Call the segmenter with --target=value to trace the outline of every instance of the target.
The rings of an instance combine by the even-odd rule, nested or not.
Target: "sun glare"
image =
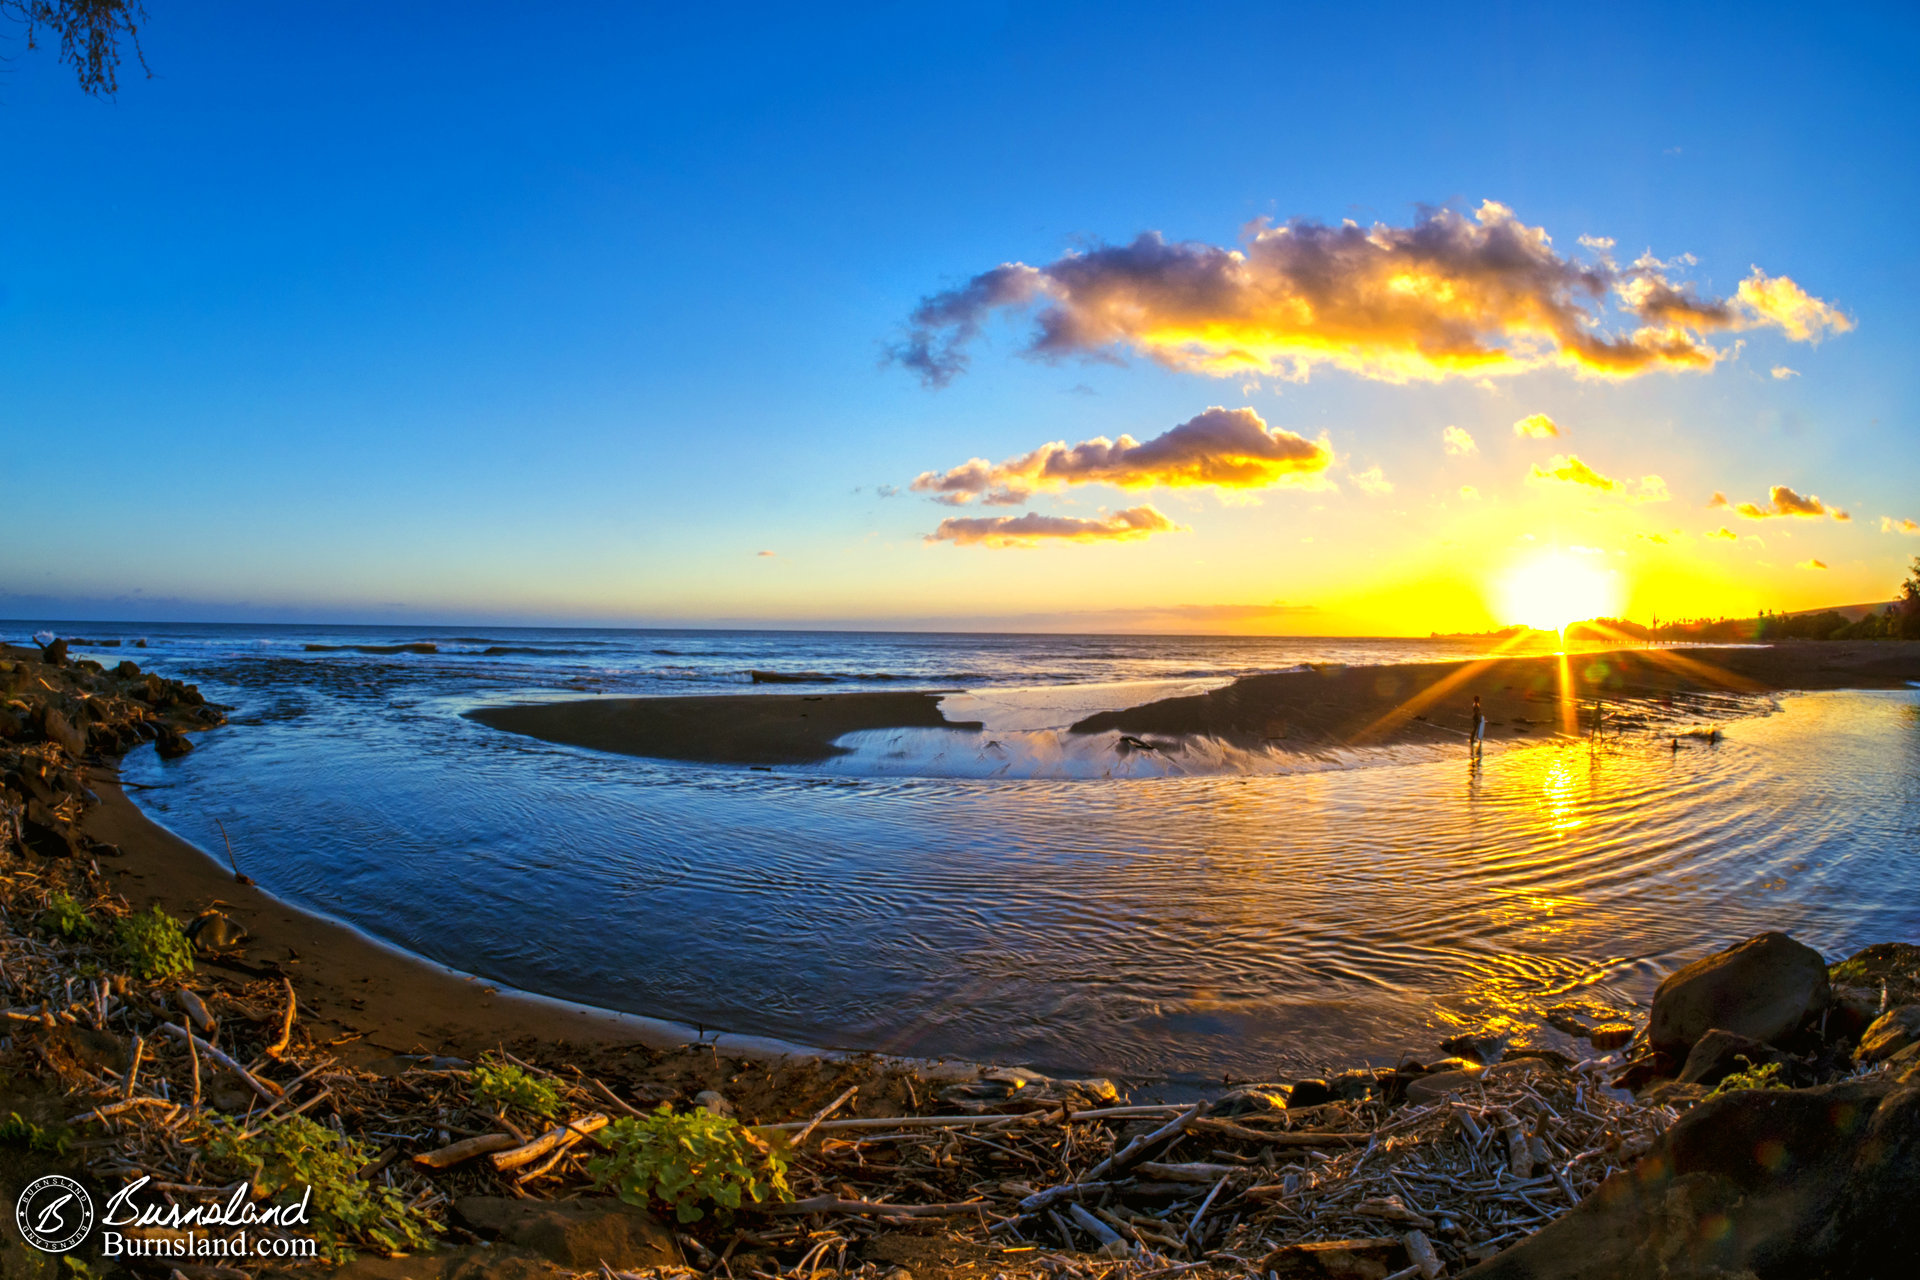
[[[1518,565],[1508,575],[1504,584],[1504,621],[1560,632],[1571,622],[1614,615],[1618,593],[1614,576],[1590,562],[1592,558],[1554,550]]]

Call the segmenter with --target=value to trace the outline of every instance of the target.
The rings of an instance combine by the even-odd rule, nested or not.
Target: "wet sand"
[[[1592,730],[1595,700],[1603,703],[1609,729],[1669,720],[1677,725],[1744,713],[1739,698],[1792,690],[1898,687],[1920,678],[1920,642],[1788,642],[1764,647],[1629,649],[1445,663],[1315,667],[1309,670],[1241,678],[1223,689],[1090,716],[1071,726],[1076,733],[1118,732],[1139,737],[1205,735],[1246,747],[1304,751],[1413,742],[1465,742],[1472,699],[1479,694],[1493,740],[1585,735]],[[844,753],[835,740],[855,730],[926,727],[974,730],[981,725],[942,718],[938,692],[858,692],[815,695],[743,695],[605,699],[480,709],[467,714],[483,724],[549,741],[624,754],[709,763],[761,765],[813,763]]]
[[[711,763],[776,765],[820,762],[845,752],[833,744],[841,736],[859,730],[915,727],[979,729],[979,722],[949,722],[938,711],[939,692],[886,692],[809,695],[737,695],[600,699],[548,704],[481,708],[466,715],[487,726],[563,744],[625,754]]]

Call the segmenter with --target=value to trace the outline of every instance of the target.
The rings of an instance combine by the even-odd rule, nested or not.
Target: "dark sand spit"
[[[1357,666],[1322,665],[1304,671],[1245,677],[1222,689],[1090,716],[1071,726],[1074,732],[1166,737],[1209,736],[1245,747],[1305,751],[1395,743],[1464,741],[1472,697],[1481,696],[1492,738],[1537,738],[1590,733],[1596,700],[1602,704],[1607,728],[1724,717],[1740,710],[1736,699],[1789,690],[1895,687],[1920,678],[1920,642],[1802,642],[1750,648],[1632,649],[1460,662]],[[835,741],[856,730],[927,727],[977,731],[979,723],[947,721],[940,713],[938,692],[886,692],[803,695],[740,695],[604,699],[478,709],[468,716],[488,726],[568,745],[632,755],[712,763],[775,765],[817,762],[844,753]]]
[[[1491,738],[1590,733],[1596,700],[1608,718],[1665,713],[1680,717],[1713,709],[1714,702],[1689,702],[1703,695],[1750,695],[1799,690],[1900,687],[1920,677],[1920,642],[1856,642],[1790,642],[1761,647],[1619,649],[1586,653],[1383,666],[1316,666],[1311,670],[1247,677],[1219,690],[1091,716],[1071,726],[1075,732],[1211,736],[1249,746],[1268,744],[1297,749],[1457,739],[1467,732],[1472,698],[1480,696]]]
[[[858,730],[915,727],[979,729],[979,723],[954,723],[941,717],[938,692],[888,692],[817,695],[741,695],[600,699],[550,704],[485,708],[468,713],[468,717],[492,727],[569,745],[626,754],[714,763],[787,764],[818,762],[844,752],[832,744],[841,736]]]

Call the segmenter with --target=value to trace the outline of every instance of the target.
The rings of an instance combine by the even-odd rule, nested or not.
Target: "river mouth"
[[[497,732],[460,718],[477,693],[309,685],[233,691],[253,701],[181,762],[136,752],[124,769],[143,808],[190,839],[217,848],[221,823],[262,885],[430,958],[523,988],[590,1004],[800,1042],[1181,1082],[1269,1076],[1432,1048],[1451,1031],[1492,1024],[1528,1042],[1566,1045],[1540,1019],[1554,1003],[1630,1006],[1681,958],[1767,928],[1784,928],[1832,955],[1872,940],[1920,936],[1912,850],[1920,833],[1920,693],[1826,692],[1782,699],[1777,715],[1728,722],[1718,744],[1651,738],[1502,747],[1474,771],[1456,753],[1360,756],[1317,771],[1139,778],[855,776],[824,766],[761,771],[612,756]]]

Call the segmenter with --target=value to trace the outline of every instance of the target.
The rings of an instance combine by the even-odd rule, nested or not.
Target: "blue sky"
[[[142,36],[153,79],[127,68],[115,102],[86,99],[51,55],[7,37],[0,286],[0,442],[9,497],[0,615],[577,621],[1081,624],[1128,615],[1204,623],[1209,610],[1285,606],[1260,624],[1300,630],[1412,630],[1501,620],[1495,578],[1530,547],[1571,546],[1607,565],[1626,607],[1672,614],[1885,598],[1920,540],[1880,524],[1920,516],[1915,370],[1920,261],[1912,246],[1920,28],[1910,8],[1519,9],[1034,6],[682,9],[154,4]],[[1037,264],[1143,233],[1233,247],[1256,217],[1410,225],[1424,204],[1471,212],[1492,199],[1570,254],[1582,234],[1694,264],[1675,269],[1713,297],[1729,295],[1756,264],[1837,308],[1855,327],[1811,343],[1759,328],[1714,369],[1601,381],[1552,367],[1495,379],[1387,382],[1324,366],[1305,381],[1174,371],[1129,348],[1050,362],[1021,355],[1024,315],[991,316],[967,372],[937,391],[882,359],[920,300],[1009,260]],[[1327,440],[1337,461],[1314,487],[1145,493],[1179,530],[1140,540],[991,547],[922,540],[953,512],[904,489],[921,472],[1124,432],[1146,440],[1215,405],[1252,408],[1272,427]],[[1551,445],[1617,477],[1663,476],[1670,502],[1575,504],[1525,479],[1549,454],[1507,428],[1535,411],[1568,427]],[[1764,503],[1773,484],[1821,497],[1854,519],[1730,521],[1709,494]],[[1144,495],[1096,486],[1034,495],[1036,514],[1095,521]],[[1440,449],[1449,424],[1479,442],[1468,457]],[[1354,481],[1375,466],[1391,492]]]

